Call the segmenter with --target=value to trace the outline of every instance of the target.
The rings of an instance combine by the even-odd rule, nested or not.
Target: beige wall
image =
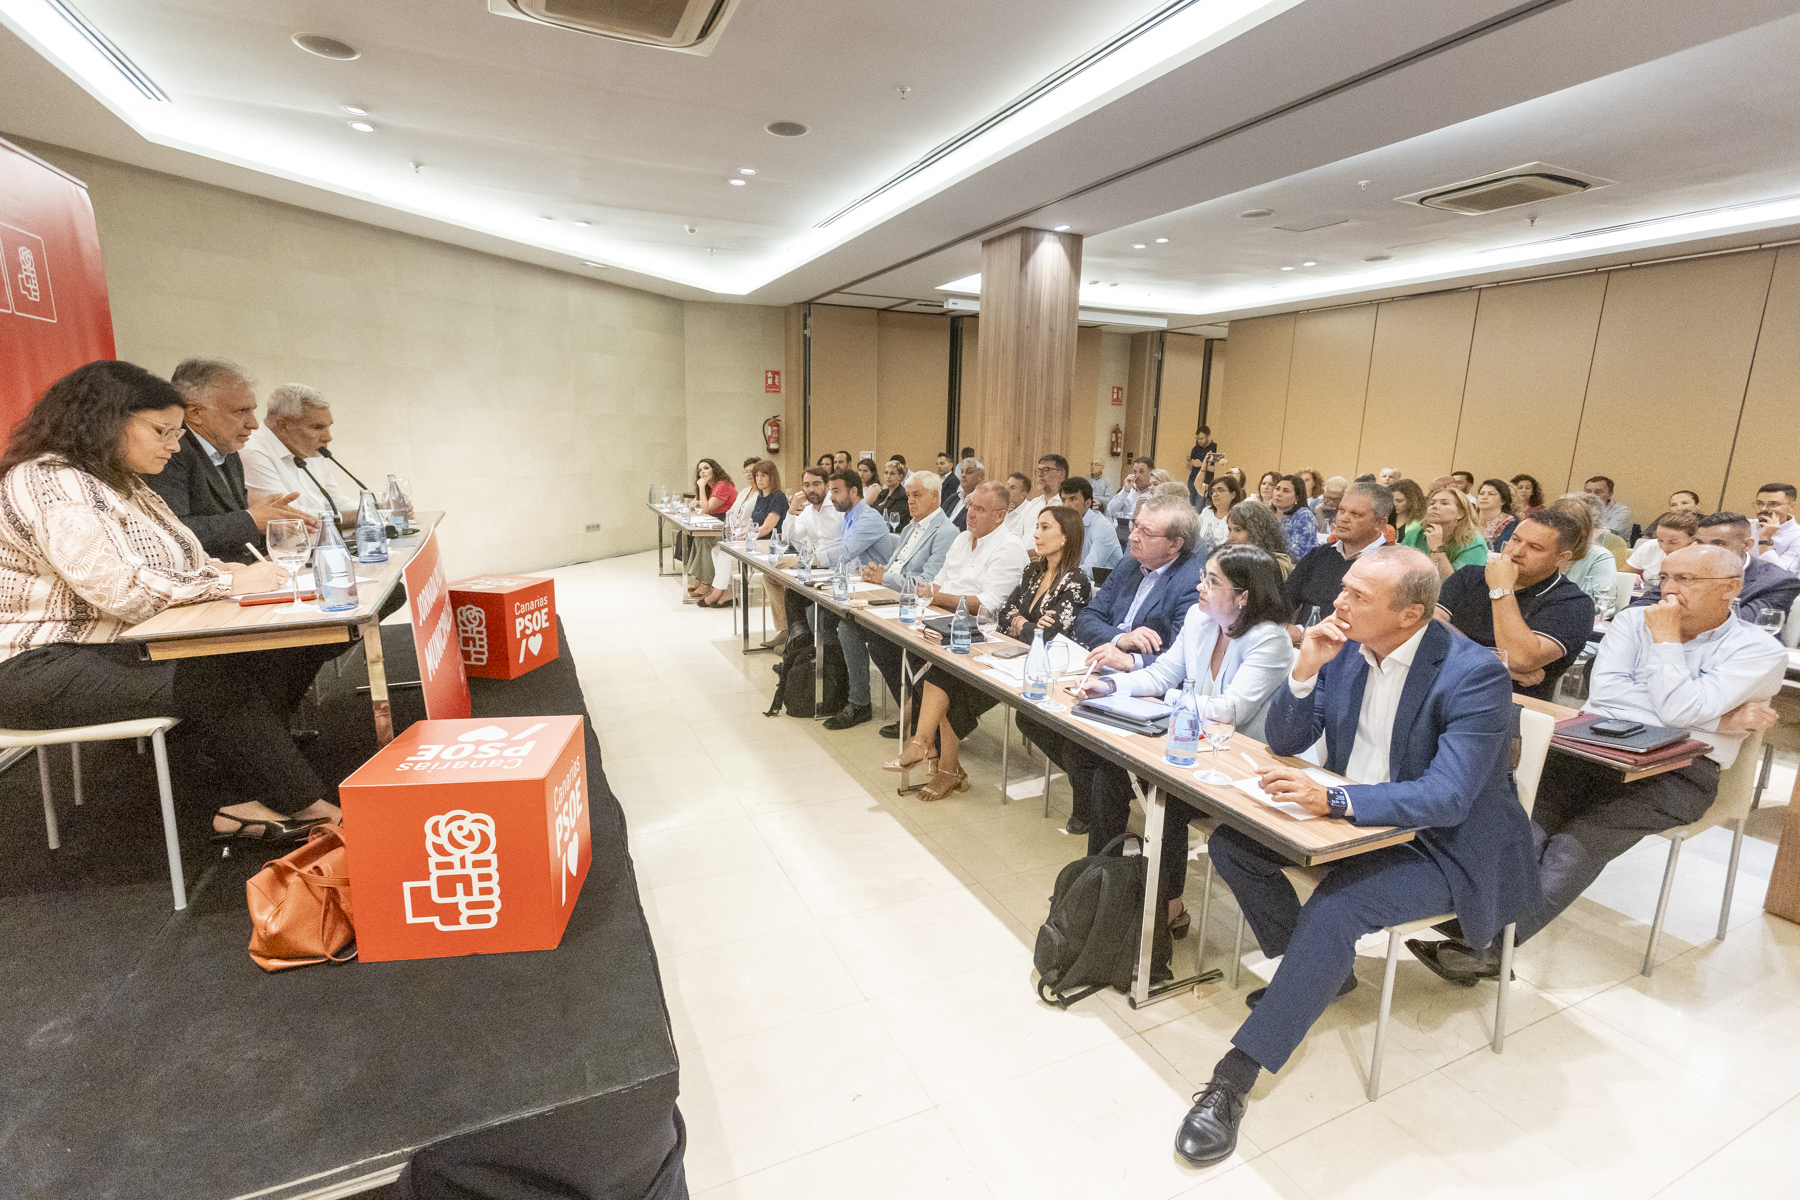
[[[685,384],[686,458],[690,464],[705,455],[717,459],[741,486],[746,482],[740,468],[743,459],[752,454],[767,456],[762,430],[764,419],[784,413],[784,395],[765,392],[765,371],[783,370],[782,385],[786,386],[783,308],[690,301],[683,305]]]
[[[1175,480],[1185,483],[1188,469],[1186,464],[1200,420],[1200,394],[1205,362],[1205,337],[1170,332],[1164,339],[1158,407],[1156,447],[1152,455],[1158,465],[1167,469]]]
[[[689,478],[684,389],[683,314],[681,302],[377,228],[48,146],[30,148],[87,182],[96,211],[119,355],[164,375],[191,354],[238,360],[266,389],[289,380],[315,385],[334,403],[334,451],[372,485],[391,472],[411,477],[421,506],[449,511],[440,535],[449,575],[533,569],[654,546],[656,529],[641,503],[651,484],[675,484]]]
[[[811,358],[812,456],[847,448],[853,455],[873,449],[879,462],[896,452],[904,455],[911,469],[934,469],[935,454],[944,448],[948,399],[949,319],[936,315],[892,313],[843,306],[811,305]],[[971,398],[974,331],[972,320],[966,326],[964,404]],[[797,394],[802,363],[791,356],[790,369]],[[973,427],[965,408],[962,426],[965,438]],[[799,453],[799,426],[794,425],[794,450]]]
[[[1800,248],[1790,247],[1231,323],[1231,381],[1214,392],[1211,423],[1220,442],[1253,479],[1262,469],[1311,467],[1348,476],[1393,465],[1422,482],[1459,467],[1483,477],[1532,473],[1552,493],[1579,487],[1589,474],[1609,474],[1640,524],[1656,516],[1677,487],[1697,490],[1706,504],[1749,509],[1758,484],[1800,476]]]

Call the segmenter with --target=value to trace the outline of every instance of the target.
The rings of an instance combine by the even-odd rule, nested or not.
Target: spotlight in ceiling
[[[742,187],[747,185],[747,181],[743,179],[729,179],[728,182],[731,186],[735,186]]]
[[[1362,261],[1372,263],[1390,261],[1393,255],[1383,254],[1378,254],[1365,257]]]
[[[1279,268],[1282,271],[1291,271],[1295,269],[1293,266],[1283,266]]]
[[[1068,231],[1070,229],[1070,225],[1066,224],[1062,224],[1053,227],[1053,231],[1060,232]]]
[[[367,116],[370,110],[361,106],[350,104],[346,104],[342,106],[342,111],[350,115],[357,116]]]
[[[1164,237],[1154,239],[1157,244],[1164,244],[1168,243],[1170,239]]]
[[[353,130],[364,133],[371,133],[375,131],[375,127],[371,124],[363,121],[353,121],[348,124]]]
[[[543,222],[552,222],[554,218],[548,215],[540,215],[538,219]]]
[[[753,176],[757,174],[756,168],[738,168],[738,174],[745,176]]]
[[[590,227],[592,223],[589,221],[583,220],[579,220],[572,223],[578,227],[585,228]]]
[[[324,35],[296,33],[291,38],[294,45],[306,52],[319,57],[340,61],[350,61],[360,57],[360,52],[346,43]]]
[[[1269,217],[1273,215],[1273,210],[1262,208],[1255,208],[1242,211],[1238,214],[1241,219],[1260,219]]]
[[[1141,243],[1137,244],[1133,244],[1132,248],[1140,250],[1146,248],[1146,245]]]
[[[1318,265],[1316,261],[1309,260],[1302,262],[1301,266],[1306,267],[1313,267]]]
[[[771,135],[790,138],[803,136],[808,133],[809,129],[806,125],[790,121],[776,121],[765,126],[765,130]]]

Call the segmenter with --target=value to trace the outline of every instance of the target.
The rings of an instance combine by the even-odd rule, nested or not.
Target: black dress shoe
[[[1246,1006],[1251,1009],[1255,1009],[1266,993],[1268,987],[1262,987],[1254,990],[1246,994],[1245,999]],[[1356,989],[1358,982],[1353,973],[1346,980],[1337,993],[1334,1001],[1347,995]]]
[[[1192,1166],[1205,1167],[1223,1161],[1235,1151],[1239,1129],[1247,1104],[1247,1096],[1229,1083],[1215,1077],[1194,1099],[1194,1104],[1180,1125],[1175,1142],[1175,1151]]]
[[[318,741],[321,736],[320,730],[315,729],[293,729],[289,731],[291,740],[298,746],[310,745]]]
[[[1080,836],[1088,834],[1090,830],[1088,822],[1077,817],[1072,816],[1065,825],[1064,832],[1069,835]]]
[[[850,705],[838,713],[826,719],[822,724],[825,729],[834,731],[848,729],[872,720],[872,705]]]
[[[881,737],[893,740],[899,739],[899,723],[895,722],[883,726],[879,728],[878,733]]]
[[[1499,975],[1498,951],[1484,952],[1474,950],[1459,941],[1431,941],[1410,938],[1404,945],[1421,962],[1441,978],[1457,986],[1472,987],[1482,980],[1498,981]]]

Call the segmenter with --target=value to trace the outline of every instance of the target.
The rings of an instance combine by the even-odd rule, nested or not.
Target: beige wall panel
[[[1141,333],[1129,336],[1129,349],[1126,398],[1123,413],[1124,453],[1127,458],[1139,455],[1155,456],[1150,441],[1150,416],[1155,387],[1155,357],[1157,334]]]
[[[983,448],[978,445],[978,433],[980,429],[979,358],[979,318],[966,316],[962,320],[962,361],[958,440],[959,446],[974,446],[983,462],[989,461],[983,456]]]
[[[1721,507],[1732,511],[1752,513],[1756,488],[1771,482],[1800,484],[1800,369],[1800,254],[1795,246],[1778,250],[1766,311],[1762,319],[1756,353]],[[1709,508],[1719,501],[1719,494],[1702,489],[1702,504]]]
[[[878,359],[878,315],[875,310],[816,304],[811,307],[811,458],[816,459],[821,453],[848,450],[853,454],[875,443],[877,431]]]
[[[934,469],[935,456],[944,446],[948,392],[949,320],[943,316],[878,312],[878,414],[875,447],[880,462],[896,451],[923,469]],[[865,442],[853,450],[871,448]]]
[[[708,454],[720,461],[742,483],[741,461],[750,454],[767,455],[762,429],[765,418],[784,414],[784,396],[765,391],[765,371],[773,369],[785,371],[785,310],[779,307],[689,301],[684,304],[684,352],[686,376],[686,410],[689,460]]]
[[[1112,388],[1127,386],[1130,372],[1131,335],[1115,332],[1101,332],[1100,337],[1100,363],[1097,380],[1098,390],[1093,427],[1094,446],[1091,458],[1101,461],[1104,475],[1116,487],[1122,482],[1125,461],[1122,454],[1114,455],[1111,450],[1112,432],[1116,426],[1123,433],[1125,406],[1111,403]]]
[[[1282,434],[1279,469],[1288,474],[1309,466],[1327,475],[1353,475],[1365,407],[1377,305],[1362,306],[1300,314],[1296,320],[1285,426]],[[1249,465],[1238,459],[1253,483],[1261,471],[1278,466],[1267,460]]]
[[[1569,490],[1570,465],[1583,408],[1603,306],[1614,272],[1482,289],[1463,394],[1461,420],[1451,461],[1432,459],[1417,464],[1424,484],[1437,474],[1464,468],[1481,478],[1531,474],[1552,497]]]
[[[804,340],[803,334],[805,305],[793,303],[784,309],[785,368],[783,378],[784,419],[783,424],[783,448],[780,460],[784,486],[789,486],[789,480],[797,481],[808,461],[805,451]]]
[[[1367,397],[1354,470],[1338,471],[1348,479],[1394,465],[1410,478],[1427,480],[1452,468],[1449,464],[1457,438],[1458,419],[1480,292],[1462,292],[1421,298],[1392,301],[1378,305]]]
[[[1187,473],[1186,461],[1198,426],[1206,339],[1192,334],[1168,333],[1164,345],[1155,458],[1160,465],[1165,465],[1176,480],[1185,482]]]
[[[1617,480],[1619,495],[1641,525],[1660,512],[1671,490],[1688,486],[1713,497],[1721,493],[1776,255],[1763,251],[1614,272],[1605,299],[1570,480],[1603,473]]]
[[[1078,331],[1074,382],[1069,413],[1067,445],[1059,449],[1069,461],[1072,475],[1086,475],[1094,457],[1104,457],[1104,450],[1097,456],[1095,448],[1097,408],[1106,403],[1101,394],[1104,361],[1103,334],[1098,328],[1083,328]]]
[[[1213,339],[1208,406],[1208,410],[1202,413],[1202,420],[1216,431],[1216,418],[1224,392],[1225,384],[1225,370],[1228,342],[1223,338]]]
[[[1210,426],[1227,459],[1227,465],[1241,468],[1253,486],[1259,473],[1279,460],[1285,419],[1296,318],[1292,313],[1231,322],[1229,334],[1231,372],[1224,390],[1212,392]]]

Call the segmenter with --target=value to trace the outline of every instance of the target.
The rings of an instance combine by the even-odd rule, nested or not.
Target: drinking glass
[[[312,611],[300,601],[299,571],[306,561],[312,547],[312,534],[303,520],[284,519],[270,521],[265,532],[270,558],[283,568],[288,575],[293,595],[292,603],[277,610],[286,614]]]
[[[1218,721],[1203,722],[1202,731],[1212,750],[1212,765],[1210,769],[1194,772],[1194,778],[1199,781],[1216,785],[1231,784],[1231,777],[1218,770],[1218,751],[1230,743],[1234,732],[1234,726],[1230,723]]]
[[[1779,640],[1782,634],[1785,617],[1784,613],[1778,609],[1764,609],[1756,614],[1755,624]]]
[[[403,535],[414,531],[412,520],[415,511],[412,500],[412,488],[409,479],[396,475],[389,475],[388,503],[394,514],[398,530]]]
[[[998,612],[994,608],[986,604],[979,604],[977,614],[977,627],[984,639],[991,641],[997,634]]]
[[[1059,640],[1053,640],[1046,647],[1051,673],[1051,685],[1049,694],[1045,700],[1038,703],[1036,707],[1049,712],[1067,712],[1067,706],[1055,698],[1060,687],[1062,678],[1067,670],[1069,654],[1067,645]]]

